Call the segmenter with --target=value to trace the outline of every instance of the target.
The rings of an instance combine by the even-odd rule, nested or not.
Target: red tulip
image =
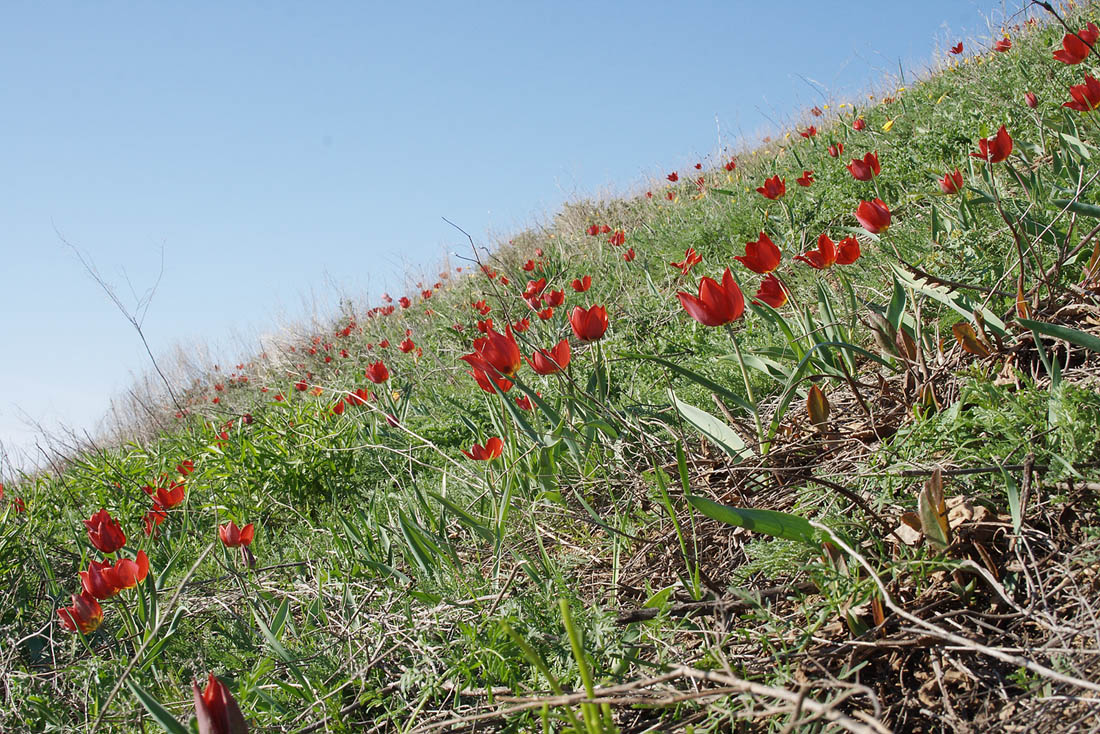
[[[546,321],[553,317],[554,311],[554,307],[548,307],[544,309],[539,311],[535,314],[540,318],[540,320]]]
[[[180,464],[176,467],[178,473],[184,476],[191,474],[194,470],[194,462],[190,460],[186,460]]]
[[[89,539],[93,546],[104,553],[113,553],[126,544],[126,537],[119,524],[105,509],[101,509],[84,522]]]
[[[854,119],[852,126],[855,131],[861,131],[865,129],[866,125],[865,120],[861,117]]]
[[[492,437],[486,441],[485,447],[478,444],[474,444],[470,451],[461,450],[470,459],[481,461],[487,461],[492,460],[501,456],[503,447],[503,440],[498,437]]]
[[[410,299],[404,296],[399,299],[399,303],[402,308],[406,309],[410,307],[411,303]]]
[[[1034,92],[1028,91],[1025,95],[1025,102],[1029,108],[1034,109],[1037,107],[1038,102],[1037,97]]]
[[[861,201],[855,214],[857,219],[864,229],[873,234],[877,234],[884,231],[890,226],[891,220],[890,210],[881,199],[876,198],[872,201]]]
[[[799,135],[807,139],[813,137],[817,134],[817,130],[815,126],[812,125],[804,130],[799,132]]]
[[[819,107],[815,105],[811,110],[811,114],[816,117],[819,117],[823,115],[823,110]]]
[[[16,513],[22,513],[26,511],[25,504],[23,499],[19,497],[12,498],[12,504],[15,509]]]
[[[679,269],[683,275],[687,275],[692,268],[702,260],[693,247],[689,247],[685,252],[685,257],[683,261],[679,262],[669,262],[671,267]]]
[[[385,382],[389,379],[390,373],[382,360],[368,366],[365,372],[366,378],[374,384],[380,384]]]
[[[199,734],[247,734],[248,728],[239,706],[226,686],[211,673],[205,688],[201,693],[197,682],[193,682],[193,697]]]
[[[484,334],[493,328],[494,325],[493,318],[482,320],[478,320],[476,326],[480,333]]]
[[[58,613],[62,625],[67,629],[74,632],[78,630],[82,633],[87,634],[95,630],[101,624],[103,617],[103,612],[99,603],[92,595],[85,591],[79,595],[71,594],[72,606],[58,609]]]
[[[994,50],[998,52],[1007,52],[1012,46],[1012,42],[1008,38],[1004,38],[997,41],[994,45]]]
[[[858,159],[853,159],[847,167],[851,174],[856,180],[863,181],[869,181],[880,173],[880,166],[876,150],[874,153],[867,153],[862,160]]]
[[[528,282],[523,293],[523,298],[530,302],[533,301],[538,302],[546,286],[546,278],[541,278],[537,280],[532,280]]]
[[[535,269],[536,264],[534,260],[528,260],[522,267],[523,271],[530,272]]]
[[[827,151],[830,156],[836,158],[843,153],[844,147],[843,142],[835,142],[827,148]]]
[[[737,164],[735,160],[730,160],[723,166],[727,172],[731,172],[736,169]]]
[[[518,320],[511,325],[513,330],[513,331],[522,333],[527,331],[530,327],[530,322],[529,318],[525,317]]]
[[[971,153],[971,157],[982,159],[994,163],[1002,161],[1010,154],[1013,148],[1013,141],[1003,124],[994,137],[979,140],[979,152]],[[1100,94],[1100,85],[1097,85],[1097,90]],[[1071,92],[1075,89],[1071,87]]]
[[[515,404],[521,409],[527,411],[533,411],[533,406],[531,401],[528,396],[523,396],[515,398]]]
[[[764,185],[755,190],[769,200],[775,200],[780,198],[785,195],[786,190],[785,181],[780,179],[778,175],[765,180]]]
[[[88,570],[79,573],[84,593],[88,594],[97,599],[107,599],[118,593],[119,589],[113,582],[112,565],[108,562],[99,562],[94,560],[90,562]]]
[[[775,269],[780,264],[781,258],[780,250],[762,230],[758,241],[745,243],[745,256],[733,256],[736,260],[740,261],[744,266],[759,274],[765,274]]]
[[[592,279],[590,275],[586,275],[582,278],[573,280],[571,286],[575,292],[586,292],[591,286]]]
[[[333,414],[338,415],[342,415],[345,410],[345,404],[343,398],[335,403],[332,409]]]
[[[701,170],[702,166],[702,164],[700,163],[696,163],[693,167],[697,170]]]
[[[949,52],[954,55],[960,55],[963,51],[963,43],[959,42],[958,44],[950,48]]]
[[[798,255],[794,259],[802,261],[808,264],[815,269],[826,269],[835,264],[837,257],[837,252],[835,243],[824,233],[819,236],[816,250],[808,251],[802,255]]]
[[[1085,29],[1081,29],[1076,34],[1068,33],[1064,36],[1062,43],[1063,48],[1053,53],[1053,58],[1067,65],[1073,65],[1083,62],[1087,57],[1091,46],[1095,45],[1100,37],[1100,31],[1095,24],[1090,22]]]
[[[470,362],[473,369],[468,372],[475,380],[481,389],[486,393],[493,394],[498,390],[501,392],[506,392],[512,388],[513,383],[495,371],[487,363],[481,362],[485,369],[477,366]]]
[[[622,230],[616,230],[608,240],[609,244],[616,246],[622,246],[625,242],[625,232]]]
[[[1100,108],[1100,83],[1094,78],[1086,74],[1084,84],[1071,86],[1069,91],[1074,100],[1063,104],[1064,107],[1084,112],[1089,112]]]
[[[724,272],[721,285],[712,278],[704,277],[700,280],[698,297],[682,291],[677,293],[682,306],[689,316],[706,326],[719,326],[737,320],[744,313],[744,298],[728,266]]]
[[[804,170],[802,176],[796,179],[796,181],[800,186],[807,187],[811,186],[814,182],[813,171],[808,170]]]
[[[860,256],[861,252],[858,240],[853,236],[848,236],[836,244],[837,252],[836,263],[842,265],[848,265],[854,263]]]
[[[564,290],[558,290],[556,291],[547,291],[542,296],[542,301],[546,306],[555,307],[562,305],[564,302]]]
[[[611,230],[610,226],[605,224],[600,227],[600,233],[603,234],[607,234],[611,232]]]
[[[963,185],[963,176],[957,167],[954,172],[947,172],[943,178],[938,181],[942,192],[946,194],[951,194],[958,193],[961,189]]]
[[[349,394],[346,399],[348,404],[352,406],[361,406],[365,405],[369,402],[371,395],[368,389],[363,388],[359,388]]]
[[[672,172],[666,176],[667,180],[674,183],[678,181],[679,179],[678,173]]]
[[[294,386],[297,391],[304,391],[308,388],[308,384],[303,380],[302,380],[295,383]]]
[[[787,302],[788,298],[787,293],[780,282],[774,275],[769,273],[763,279],[755,295],[755,302],[762,302],[776,309],[780,308]]]
[[[168,488],[158,488],[156,491],[156,501],[163,509],[168,509],[180,504],[184,500],[185,490],[183,483],[174,483]]]
[[[632,262],[635,258],[636,254],[633,248],[629,248],[625,253],[624,251],[623,257],[624,261],[628,262]]]
[[[575,334],[580,341],[593,341],[601,339],[604,335],[609,325],[606,309],[602,306],[594,305],[587,310],[579,306],[574,307],[570,315],[570,323]]]
[[[586,231],[589,236],[598,236],[600,232],[600,228],[599,225],[593,224],[588,227]]]
[[[405,338],[399,345],[400,350],[404,353],[409,353],[413,351],[416,347],[415,342],[410,338]]]
[[[227,525],[219,526],[219,535],[224,545],[231,548],[247,546],[252,543],[254,535],[254,525],[250,523],[239,529],[234,522],[230,521]]]
[[[486,336],[474,340],[473,346],[475,354],[478,358],[491,366],[496,372],[508,376],[513,376],[522,364],[522,356],[512,333],[510,326],[506,326],[505,334],[496,333],[490,326],[486,332]]]
[[[571,349],[569,343],[566,339],[562,339],[559,343],[549,350],[538,350],[527,360],[533,371],[540,375],[548,375],[556,373],[568,366],[571,356]]]

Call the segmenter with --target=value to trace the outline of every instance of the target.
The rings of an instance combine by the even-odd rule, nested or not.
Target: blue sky
[[[775,131],[815,103],[847,101],[900,68],[922,68],[956,40],[987,40],[997,0],[930,0],[926,2],[666,2],[307,3],[10,3],[0,29],[0,142],[0,252],[5,276],[0,284],[0,442],[19,449],[34,446],[26,415],[48,427],[92,428],[109,402],[149,365],[136,334],[88,277],[60,237],[80,248],[129,303],[155,280],[164,251],[164,276],[144,324],[153,349],[162,354],[179,345],[221,345],[223,360],[237,356],[238,334],[265,333],[325,312],[340,292],[358,297],[400,287],[406,273],[433,266],[464,243],[443,216],[485,241],[517,231],[571,199],[633,190],[665,172],[710,158],[719,148]]]

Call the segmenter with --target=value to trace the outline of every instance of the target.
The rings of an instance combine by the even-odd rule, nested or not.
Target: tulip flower
[[[564,290],[558,290],[556,291],[547,291],[542,296],[542,301],[546,306],[557,307],[564,303]]]
[[[475,367],[467,373],[475,379],[480,388],[486,393],[493,394],[498,390],[501,392],[506,392],[512,388],[513,383],[502,376],[485,363],[481,363],[486,369]]]
[[[943,178],[938,181],[942,192],[946,194],[951,194],[958,193],[961,189],[963,185],[963,176],[957,167],[954,172],[947,172]]]
[[[616,230],[608,240],[609,244],[616,246],[622,246],[625,242],[625,232],[622,230]]]
[[[623,258],[625,262],[631,262],[636,258],[636,254],[633,248],[629,248],[626,252],[623,253]]]
[[[1029,108],[1034,109],[1037,107],[1038,101],[1037,97],[1032,91],[1028,91],[1025,95],[1025,102]]]
[[[528,412],[533,410],[533,406],[531,401],[528,396],[523,396],[515,398],[515,404],[521,409]]]
[[[411,303],[410,298],[403,296],[398,301],[402,309],[406,309],[410,307]]]
[[[164,509],[158,506],[154,506],[143,518],[145,531],[145,535],[151,535],[154,529],[166,519],[167,515]]]
[[[484,334],[493,328],[494,325],[493,318],[482,320],[478,320],[476,326],[480,333]]]
[[[600,229],[599,225],[593,224],[588,227],[586,231],[589,236],[598,236],[600,233]]]
[[[1013,149],[1013,141],[1003,124],[994,137],[979,140],[979,152],[972,152],[969,156],[985,160],[991,163],[995,163],[1005,160]],[[1098,93],[1100,93],[1100,85],[1098,85]],[[1071,94],[1073,89],[1071,86]]]
[[[854,263],[860,256],[861,252],[858,240],[853,236],[848,236],[840,241],[836,246],[837,250],[836,263],[842,265],[848,265]]]
[[[71,606],[58,609],[58,614],[62,625],[70,631],[79,631],[84,634],[88,634],[95,630],[101,624],[103,617],[103,611],[97,600],[85,590],[80,595],[72,594],[71,598],[73,602]]]
[[[827,151],[830,156],[836,158],[843,153],[844,147],[843,142],[835,142],[828,147]]]
[[[769,273],[763,279],[755,295],[756,302],[762,302],[776,309],[780,308],[787,302],[788,298],[787,293],[778,279],[773,274]]]
[[[126,537],[119,524],[105,509],[101,509],[84,522],[89,539],[93,546],[104,553],[113,553],[126,544]]]
[[[526,272],[530,272],[534,270],[536,265],[535,261],[529,259],[521,268]]]
[[[612,231],[610,227],[610,226],[605,224],[600,227],[600,233],[603,234],[607,234],[611,232]]]
[[[530,322],[529,318],[525,317],[518,320],[511,325],[513,330],[513,331],[522,333],[527,331],[530,327]]]
[[[591,286],[592,279],[590,275],[586,275],[581,278],[572,280],[571,288],[576,292],[586,292]]]
[[[824,114],[822,109],[815,105],[811,110],[811,114],[816,117],[820,117]]]
[[[475,443],[472,447],[470,451],[462,450],[462,453],[472,460],[483,461],[487,461],[495,459],[501,456],[503,448],[503,440],[498,437],[492,437],[486,441],[484,446]]]
[[[569,343],[566,339],[562,339],[559,343],[549,350],[538,350],[527,360],[533,371],[540,375],[548,375],[556,373],[568,366],[571,356],[571,349]]]
[[[1063,48],[1053,52],[1053,58],[1067,65],[1076,65],[1087,59],[1091,46],[1095,45],[1100,37],[1100,30],[1095,24],[1090,22],[1085,29],[1081,29],[1076,34],[1070,33],[1065,34],[1062,42]]]
[[[416,347],[415,342],[410,338],[405,338],[399,345],[400,350],[404,353],[409,353],[413,351]]]
[[[537,280],[532,280],[528,282],[522,295],[525,300],[538,302],[541,298],[542,293],[546,287],[546,278],[541,278]]]
[[[295,389],[300,392],[304,392],[308,388],[308,384],[303,380],[297,381],[294,385]]]
[[[553,317],[554,311],[554,307],[548,307],[541,310],[536,313],[540,320],[546,321]]]
[[[683,261],[679,262],[669,262],[671,267],[679,269],[683,275],[687,275],[692,268],[702,260],[693,247],[689,247],[685,252],[685,257]]]
[[[811,186],[814,182],[813,171],[808,170],[804,170],[802,176],[796,179],[796,181],[800,186],[807,187]]]
[[[667,180],[673,183],[677,182],[679,179],[678,172],[672,172],[666,176]]]
[[[186,476],[190,474],[194,471],[194,462],[191,460],[186,460],[177,466],[177,472],[182,475]]]
[[[184,484],[180,483],[174,483],[168,488],[158,488],[155,493],[156,501],[163,509],[168,509],[180,504],[184,500],[185,491]]]
[[[870,234],[878,234],[884,231],[890,226],[891,220],[890,210],[881,199],[876,198],[872,201],[861,201],[855,214],[858,221]]]
[[[371,395],[367,389],[363,388],[359,388],[349,394],[346,399],[348,404],[352,406],[364,406],[369,402]]]
[[[949,52],[954,55],[960,55],[963,51],[963,43],[959,42],[958,44],[950,48]]]
[[[867,153],[862,160],[858,159],[853,159],[847,167],[851,174],[856,180],[863,181],[869,181],[881,172],[877,151],[873,153]]]
[[[815,126],[812,125],[807,128],[799,132],[799,135],[803,137],[808,139],[817,135],[817,130]]]
[[[994,45],[994,50],[998,52],[1006,52],[1012,48],[1012,42],[1008,38],[1004,38],[997,41]]]
[[[254,537],[254,525],[250,523],[239,529],[234,522],[230,521],[227,525],[219,526],[219,535],[223,543],[226,547],[233,548],[250,545]]]
[[[764,274],[772,271],[780,264],[781,258],[780,250],[762,230],[758,241],[745,243],[745,256],[735,256],[733,257],[755,273]]]
[[[1062,106],[1082,112],[1090,112],[1100,107],[1100,82],[1091,76],[1086,74],[1084,84],[1071,86],[1069,91],[1073,99],[1069,102],[1065,102]]]
[[[793,259],[799,260],[808,264],[812,267],[820,270],[829,268],[836,262],[837,256],[836,244],[824,233],[819,236],[816,250],[812,250],[797,256]]]
[[[678,292],[677,296],[687,314],[703,325],[713,327],[733,322],[742,316],[744,309],[744,298],[728,266],[724,272],[721,285],[712,278],[704,277],[700,280],[698,297],[685,292]]]
[[[756,189],[756,191],[766,198],[772,200],[776,200],[784,196],[786,191],[785,182],[777,175],[765,180],[763,186]]]
[[[574,307],[569,318],[574,334],[582,341],[595,341],[600,339],[604,336],[609,324],[606,310],[604,306],[593,305],[587,310],[579,306]]]
[[[126,589],[132,588],[145,579],[149,569],[149,560],[144,551],[139,551],[135,560],[120,558],[115,563],[91,561],[88,570],[80,572],[81,583],[85,592],[97,599],[107,599]]]
[[[496,372],[510,377],[516,373],[523,361],[519,348],[512,333],[510,326],[506,326],[505,334],[496,333],[490,326],[486,331],[486,336],[475,339],[473,344],[474,352],[478,359],[490,365]]]
[[[200,691],[197,681],[193,683],[193,697],[199,734],[247,734],[248,728],[242,713],[237,703],[226,686],[211,673],[204,691]]]

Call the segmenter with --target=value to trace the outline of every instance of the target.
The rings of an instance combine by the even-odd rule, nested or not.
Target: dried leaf
[[[1030,310],[1023,289],[1023,279],[1022,276],[1017,279],[1017,290],[1015,302],[1015,308],[1017,317],[1026,319],[1030,318]]]
[[[811,421],[817,429],[824,430],[830,410],[828,401],[822,390],[816,384],[812,385],[807,398],[807,409]]]
[[[918,495],[918,513],[920,517],[922,529],[930,544],[939,551],[945,550],[951,544],[951,537],[943,491],[942,475],[940,468],[936,467]]]
[[[917,351],[916,342],[906,329],[900,328],[896,332],[895,342],[902,356],[909,361],[916,361],[917,355]]]
[[[990,353],[987,347],[979,340],[975,331],[967,322],[958,322],[952,326],[952,331],[957,341],[964,351],[982,357],[987,357]]]

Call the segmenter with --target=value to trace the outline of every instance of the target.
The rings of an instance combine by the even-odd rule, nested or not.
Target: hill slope
[[[682,171],[638,199],[568,205],[551,223],[418,287],[420,291],[338,319],[328,330],[177,391],[175,406],[146,406],[172,428],[143,443],[76,456],[57,473],[8,486],[0,523],[0,580],[10,600],[0,611],[4,656],[0,726],[21,731],[182,729],[192,712],[191,681],[218,675],[257,731],[619,730],[841,729],[855,731],[1097,727],[1097,596],[1100,326],[1096,114],[1063,106],[1100,107],[1100,84],[1082,86],[1100,58],[1047,20],[1015,29],[993,52],[969,55],[865,108],[843,104],[809,113],[805,127],[716,168]],[[1090,3],[1065,19],[1076,30],[1097,16]]]

